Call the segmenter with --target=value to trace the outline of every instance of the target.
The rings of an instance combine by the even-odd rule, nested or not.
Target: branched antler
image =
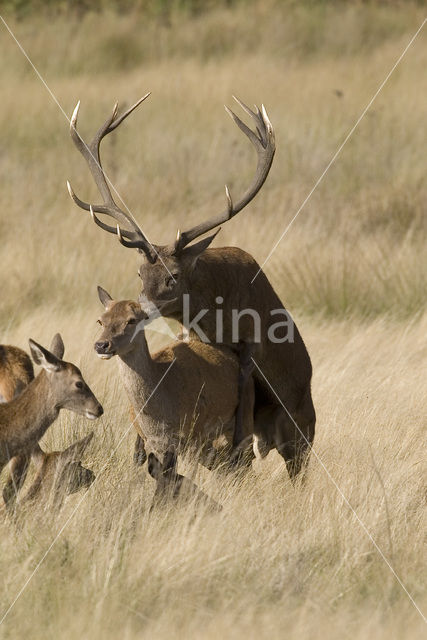
[[[75,145],[87,162],[92,175],[105,204],[89,204],[76,196],[69,182],[67,184],[69,194],[76,204],[83,209],[89,211],[94,222],[105,231],[115,234],[120,225],[119,239],[125,246],[137,248],[145,253],[150,262],[155,262],[157,255],[156,251],[145,236],[135,220],[130,213],[122,210],[114,201],[107,178],[101,164],[100,155],[100,144],[103,138],[120,125],[151,93],[147,93],[124,113],[118,117],[118,103],[114,106],[112,114],[98,130],[90,144],[86,143],[81,137],[76,128],[80,102],[78,102],[70,121],[70,134]],[[109,225],[100,220],[94,213],[105,214],[115,219],[118,224],[114,226]]]
[[[256,133],[249,128],[238,116],[227,107],[225,109],[237,125],[249,139],[256,149],[258,158],[256,173],[252,183],[238,202],[234,204],[228,187],[225,186],[227,205],[226,210],[220,214],[184,232],[179,232],[175,244],[175,253],[178,253],[193,240],[230,219],[238,213],[252,200],[261,188],[266,179],[272,163],[275,151],[275,137],[274,130],[263,105],[259,108],[255,106],[256,111],[254,112],[237,98],[233,96],[235,100],[254,121],[256,128]]]

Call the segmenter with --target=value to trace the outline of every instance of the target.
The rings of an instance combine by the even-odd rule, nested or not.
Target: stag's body
[[[99,287],[100,297],[106,309],[100,320],[104,331],[94,346],[99,356],[105,359],[118,354],[121,378],[131,404],[138,418],[141,432],[149,448],[162,457],[172,445],[179,451],[182,446],[193,445],[199,453],[201,463],[211,466],[217,447],[227,453],[231,451],[236,409],[238,402],[237,378],[238,374],[238,358],[226,347],[214,347],[196,340],[173,343],[151,355],[147,343],[143,327],[136,329],[137,323],[146,320],[147,316],[135,301],[114,301]],[[253,390],[250,386],[245,424],[249,426],[245,435],[251,440],[253,429]]]
[[[92,419],[102,416],[102,407],[84,381],[80,372],[75,365],[65,362],[55,355],[31,340],[30,347],[34,360],[43,367],[42,371],[32,380],[19,396],[7,403],[0,404],[0,472],[10,460],[16,456],[28,457],[35,450],[38,442],[48,428],[57,418],[61,408],[66,408]],[[59,335],[60,348],[63,354],[63,344]]]
[[[188,274],[186,286],[191,293],[188,298],[190,320],[203,312],[197,324],[210,342],[215,344],[218,330],[217,309],[221,307],[224,320],[222,327],[222,344],[240,353],[246,349],[246,362],[240,363],[253,373],[255,381],[255,404],[257,408],[267,405],[280,408],[282,421],[289,440],[283,439],[277,449],[285,460],[291,477],[299,472],[314,436],[315,414],[311,396],[312,366],[306,347],[296,326],[291,319],[292,331],[287,324],[274,329],[274,337],[280,341],[271,341],[267,332],[284,317],[270,314],[273,310],[284,310],[284,306],[254,258],[241,249],[233,247],[205,249],[198,259],[197,267]],[[151,292],[144,287],[144,297],[158,305],[163,315],[183,322],[183,304],[181,299],[162,305],[155,292]],[[259,318],[260,340],[256,341],[254,318],[250,314],[241,316],[236,330],[236,322],[231,321],[233,313],[241,313],[246,309],[254,310]],[[146,267],[142,273],[143,282],[146,271]],[[263,439],[261,431],[258,438]],[[216,303],[220,297],[221,304]]]
[[[264,108],[252,110],[236,100],[255,123],[256,131],[252,130],[227,108],[229,114],[255,147],[258,159],[256,172],[252,184],[235,205],[226,186],[227,207],[222,213],[177,235],[175,242],[165,246],[152,245],[131,215],[122,210],[115,202],[101,166],[99,151],[101,140],[119,125],[149,94],[148,94],[119,117],[116,105],[111,116],[99,130],[90,144],[85,145],[76,130],[78,105],[71,119],[71,136],[76,146],[85,158],[103,198],[103,204],[92,205],[79,199],[68,184],[70,195],[78,206],[91,212],[93,220],[105,231],[117,234],[120,241],[126,247],[135,248],[146,256],[139,270],[143,286],[140,302],[147,305],[146,310],[154,303],[163,316],[184,320],[184,294],[189,296],[190,320],[204,312],[198,324],[210,341],[231,347],[239,353],[238,391],[239,399],[236,416],[236,426],[233,441],[236,446],[244,437],[244,416],[248,413],[244,405],[252,372],[256,381],[256,405],[281,407],[289,440],[278,449],[285,460],[291,477],[298,473],[307,457],[314,436],[315,416],[310,387],[312,371],[310,359],[297,327],[293,325],[293,340],[271,341],[267,331],[278,319],[270,316],[272,311],[286,311],[267,278],[253,258],[242,250],[230,247],[208,249],[217,232],[191,245],[191,242],[232,218],[252,200],[264,184],[273,160],[275,149],[274,131]],[[237,345],[232,334],[232,309],[238,313],[250,308],[261,320],[261,340],[255,340],[253,318],[246,317],[241,322]],[[218,298],[222,299],[223,317],[223,334],[219,340],[216,316]],[[95,213],[115,218],[116,226],[105,224]],[[275,332],[276,338],[286,338],[285,329]]]

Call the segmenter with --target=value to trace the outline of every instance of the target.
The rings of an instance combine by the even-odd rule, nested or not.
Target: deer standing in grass
[[[92,471],[83,467],[80,460],[83,453],[93,436],[92,432],[88,436],[70,446],[64,451],[44,452],[37,441],[30,454],[21,454],[12,458],[9,464],[9,473],[3,492],[3,499],[6,505],[10,506],[25,481],[31,459],[37,470],[36,476],[24,499],[27,500],[36,496],[54,494],[57,499],[65,494],[73,493],[79,489],[89,486],[95,477]],[[0,345],[0,403],[12,401],[27,387],[34,378],[33,366],[30,358],[24,350],[11,345]],[[63,355],[63,343],[58,333],[54,338],[51,345],[51,351],[58,356]]]
[[[143,324],[148,320],[148,316],[139,303],[129,300],[116,301],[102,288],[98,286],[98,294],[105,311],[98,320],[102,328],[101,335],[94,345],[96,352],[101,359],[108,359],[118,355],[120,375],[131,405],[139,421],[138,430],[150,449],[162,457],[172,447],[179,452],[182,446],[194,445],[202,464],[211,469],[217,456],[227,458],[231,451],[238,397],[238,358],[229,348],[221,346],[213,346],[191,338],[189,342],[174,342],[154,354],[149,353]],[[247,387],[245,425],[249,429],[244,433],[248,446],[252,442],[253,422],[253,381]]]
[[[34,454],[36,458],[45,455],[37,443],[57,417],[61,409],[67,409],[91,419],[96,419],[104,413],[102,407],[84,380],[79,369],[73,364],[63,361],[64,345],[58,333],[54,339],[50,351],[32,340],[28,341],[33,361],[42,367],[42,371],[27,385],[19,395],[9,402],[0,405],[0,471],[12,459],[11,477],[4,491],[5,502],[9,501],[14,487],[21,487],[27,469],[29,457]]]
[[[218,301],[221,300],[223,322],[221,342],[238,353],[240,366],[238,376],[239,397],[234,438],[235,446],[244,438],[245,395],[251,376],[255,379],[256,409],[271,405],[279,411],[284,439],[278,450],[284,459],[291,478],[298,473],[307,459],[315,429],[315,412],[311,395],[312,365],[306,348],[295,323],[290,340],[288,326],[277,327],[277,311],[287,312],[266,276],[252,256],[237,247],[208,248],[218,231],[194,244],[190,243],[235,216],[254,198],[266,180],[275,152],[275,138],[273,128],[263,107],[254,111],[237,101],[255,123],[256,131],[252,130],[227,108],[229,114],[255,147],[258,159],[256,172],[253,182],[238,202],[234,204],[226,186],[227,206],[224,212],[183,232],[179,231],[174,243],[164,246],[153,245],[148,240],[133,217],[115,203],[100,162],[100,144],[103,138],[117,127],[149,94],[118,117],[117,103],[112,114],[98,131],[90,144],[86,145],[76,130],[79,103],[70,121],[70,132],[75,145],[87,162],[104,202],[98,205],[86,203],[77,197],[68,182],[69,193],[78,206],[90,212],[95,223],[105,231],[116,234],[124,246],[137,249],[145,258],[138,271],[143,287],[140,299],[148,311],[154,304],[164,316],[183,322],[185,295],[188,303],[188,317],[196,319],[206,341],[218,343],[217,324]],[[255,321],[251,314],[243,313],[249,309],[258,315],[261,328],[259,337],[256,332]],[[117,225],[108,225],[94,214],[104,214],[113,218]],[[237,339],[233,317],[237,312],[239,319]]]

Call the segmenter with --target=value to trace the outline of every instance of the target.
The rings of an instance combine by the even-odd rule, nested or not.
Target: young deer
[[[118,207],[113,198],[101,165],[99,151],[101,140],[117,127],[150,94],[148,94],[119,117],[116,103],[112,114],[98,131],[90,144],[85,144],[76,129],[79,103],[74,111],[70,124],[71,136],[75,145],[86,160],[103,199],[103,204],[92,205],[79,199],[68,184],[69,193],[78,206],[90,212],[95,223],[105,231],[116,234],[124,246],[137,249],[145,258],[138,272],[144,286],[140,298],[147,311],[154,304],[164,316],[183,322],[188,318],[198,318],[198,324],[207,341],[225,344],[239,354],[238,386],[239,398],[234,439],[235,446],[244,438],[244,416],[247,412],[244,401],[252,373],[255,379],[256,406],[284,405],[289,413],[284,412],[283,419],[286,423],[287,440],[280,449],[291,477],[297,474],[307,459],[315,428],[315,414],[311,394],[312,367],[308,353],[297,327],[288,315],[293,335],[288,337],[289,324],[277,322],[277,313],[287,315],[283,305],[264,273],[251,255],[236,247],[208,248],[218,231],[196,243],[188,246],[192,241],[232,218],[252,200],[264,184],[272,163],[275,151],[274,131],[264,107],[253,111],[237,100],[239,104],[255,122],[256,133],[246,126],[232,111],[226,110],[256,149],[258,160],[255,176],[252,184],[237,203],[233,202],[226,186],[227,206],[224,212],[183,232],[179,231],[175,242],[166,246],[151,245],[132,216]],[[221,301],[223,322],[222,339],[218,340],[217,325],[218,301]],[[115,219],[117,225],[108,225],[94,214],[104,214]],[[258,337],[254,318],[247,310],[256,313],[261,329]],[[188,294],[188,314],[184,314],[184,303]],[[237,337],[234,318],[239,316]]]
[[[198,504],[204,505],[209,511],[218,512],[222,510],[222,506],[198,488],[198,486],[186,477],[181,475],[176,471],[177,461],[175,451],[169,450],[164,454],[163,465],[152,452],[148,456],[148,470],[151,476],[155,479],[157,483],[150,510],[162,506],[169,501],[189,502],[193,500]]]
[[[93,431],[88,436],[75,443],[63,451],[44,452],[37,442],[31,454],[31,459],[38,470],[36,476],[23,501],[41,494],[45,496],[54,495],[56,504],[64,495],[73,493],[81,488],[89,487],[95,478],[92,471],[83,467],[80,462],[83,453],[93,436]],[[33,366],[30,358],[24,350],[11,345],[0,345],[0,402],[9,402],[19,395],[22,391],[34,378]],[[26,455],[14,456],[9,465],[10,472],[3,490],[3,499],[5,504],[10,507],[19,490],[25,482],[30,461],[30,456]],[[51,351],[59,353],[62,348],[59,335],[55,335],[51,347]]]
[[[238,362],[236,355],[225,347],[215,347],[196,340],[172,343],[154,354],[150,354],[143,326],[148,317],[139,304],[131,300],[114,301],[104,289],[98,286],[98,294],[105,311],[98,321],[102,327],[102,334],[94,345],[99,358],[106,359],[118,355],[120,374],[131,404],[138,417],[139,427],[138,431],[157,454],[163,456],[171,446],[179,449],[182,444],[192,443],[200,453],[200,462],[211,468],[219,449],[227,457],[231,451],[238,396],[237,382]],[[244,424],[249,426],[244,438],[251,442],[253,429],[253,387],[249,385],[249,393],[245,403],[246,412]]]
[[[59,508],[67,495],[73,494],[84,488],[88,488],[96,478],[92,470],[82,466],[81,460],[85,450],[93,437],[93,431],[86,436],[62,451],[44,452],[40,449],[32,454],[31,459],[37,470],[36,475],[30,487],[19,501],[20,505],[36,499],[46,505]]]
[[[51,352],[32,340],[28,341],[34,362],[42,367],[42,371],[24,389],[21,394],[9,402],[0,405],[0,471],[13,458],[19,456],[20,463],[19,468],[13,471],[15,487],[21,484],[21,474],[25,472],[26,460],[34,452],[39,454],[38,442],[48,428],[56,419],[61,409],[68,409],[91,419],[96,419],[104,413],[102,407],[84,380],[78,368],[73,364],[63,361],[64,345],[59,333],[54,338]]]

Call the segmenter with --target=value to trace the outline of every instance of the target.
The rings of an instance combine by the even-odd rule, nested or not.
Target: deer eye
[[[83,382],[79,381],[78,380],[75,384],[76,388],[81,389],[85,388],[84,387],[84,386]]]
[[[100,319],[97,319],[96,322],[100,325],[102,326],[102,323]]]

